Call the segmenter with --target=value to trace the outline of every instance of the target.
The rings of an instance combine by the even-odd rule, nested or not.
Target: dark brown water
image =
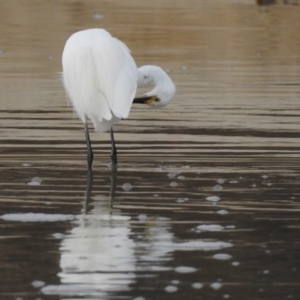
[[[300,292],[299,216],[300,210],[300,131],[299,111],[300,83],[300,10],[299,1],[260,1],[260,7],[253,1],[165,1],[161,2],[131,1],[4,1],[0,2],[0,195],[0,299],[245,299],[298,299]],[[119,166],[117,172],[109,169],[110,135],[90,133],[95,153],[93,175],[86,173],[86,151],[82,125],[68,105],[60,82],[61,54],[66,38],[75,31],[93,27],[105,28],[128,45],[138,65],[158,64],[167,70],[177,84],[177,95],[173,102],[162,110],[134,107],[128,119],[115,126],[115,137],[119,152]]]

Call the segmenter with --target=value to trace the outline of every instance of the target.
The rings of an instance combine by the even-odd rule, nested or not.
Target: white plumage
[[[136,92],[138,75],[136,65],[128,49],[125,44],[113,37],[106,31],[102,29],[91,29],[77,32],[70,37],[66,43],[62,58],[63,68],[63,81],[68,97],[81,120],[85,123],[87,117],[91,119],[94,125],[96,131],[106,131],[110,129],[112,125],[122,118],[127,118]]]
[[[85,125],[86,135],[88,150],[88,157],[89,167],[91,167],[93,156],[88,134],[87,119],[91,119],[94,125],[95,130],[101,132],[111,130],[113,149],[115,155],[112,153],[113,162],[116,162],[116,151],[113,139],[113,135],[112,126],[123,118],[127,118],[136,93],[137,87],[146,84],[150,84],[154,85],[154,89],[145,95],[148,97],[140,98],[136,103],[146,103],[155,106],[164,106],[175,96],[175,86],[170,78],[160,67],[154,66],[144,66],[138,69],[130,53],[130,51],[124,43],[113,37],[105,29],[89,29],[74,33],[67,41],[64,49],[62,58],[63,72],[63,83],[68,97],[74,109],[82,121]]]

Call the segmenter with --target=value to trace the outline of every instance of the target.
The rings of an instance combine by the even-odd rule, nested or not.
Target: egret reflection
[[[100,195],[92,195],[93,182],[93,172],[88,169],[82,214],[75,216],[73,223],[74,227],[69,232],[62,236],[60,247],[60,259],[59,263],[61,271],[57,274],[61,283],[57,285],[46,285],[40,290],[45,294],[67,296],[86,296],[101,297],[101,299],[107,299],[114,293],[122,291],[128,291],[136,282],[141,271],[148,276],[157,276],[157,273],[173,269],[166,263],[172,260],[174,251],[211,251],[231,247],[232,244],[218,241],[186,240],[180,240],[175,237],[172,231],[172,227],[168,218],[156,215],[138,219],[125,215],[122,211],[114,207],[115,196],[117,184],[117,169],[112,167],[110,175],[110,186],[106,196],[104,192]]]

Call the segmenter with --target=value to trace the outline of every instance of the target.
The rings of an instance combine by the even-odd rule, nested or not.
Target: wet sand
[[[297,299],[300,291],[299,220],[300,204],[299,175],[300,15],[300,6],[282,4],[259,6],[253,1],[168,1],[147,3],[143,1],[71,1],[50,2],[30,1],[0,1],[0,144],[0,225],[1,299],[281,299]],[[119,156],[118,171],[109,169],[110,135],[90,132],[95,154],[92,176],[86,169],[86,149],[82,125],[68,105],[60,80],[62,50],[67,37],[77,30],[102,26],[128,45],[138,65],[158,64],[168,71],[177,86],[176,98],[162,110],[133,106],[129,117],[114,127]]]

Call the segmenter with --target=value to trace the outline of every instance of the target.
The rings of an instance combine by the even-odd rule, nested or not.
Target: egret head
[[[154,86],[152,90],[145,94],[145,97],[137,99],[144,99],[144,103],[145,103],[151,106],[160,107],[166,106],[175,96],[176,88],[174,84],[171,79],[164,70],[157,66],[152,66],[146,65],[148,66],[143,66],[138,69],[138,87],[146,84],[150,84]],[[135,99],[134,103],[141,103],[141,101],[136,101]]]

